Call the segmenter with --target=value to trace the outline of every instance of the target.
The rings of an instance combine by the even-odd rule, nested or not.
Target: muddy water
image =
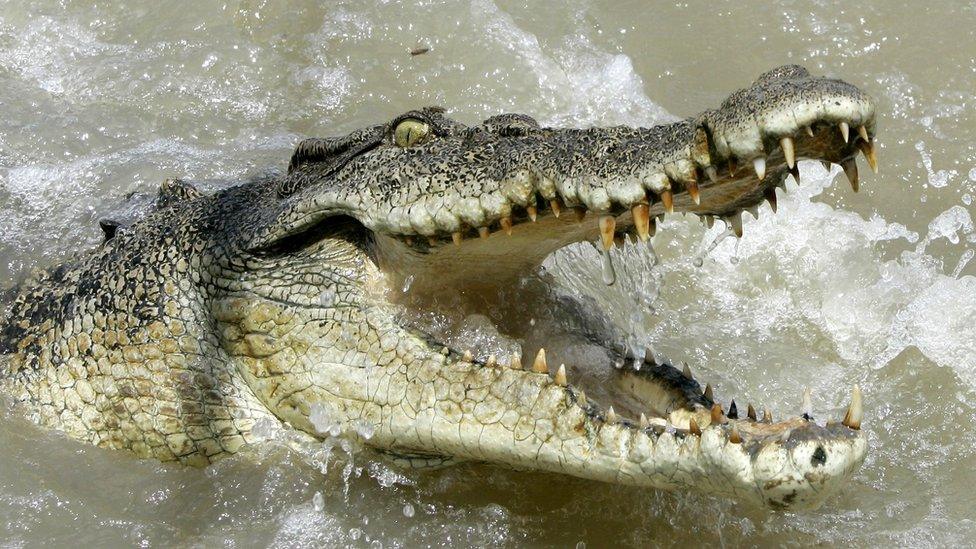
[[[708,108],[770,66],[792,62],[860,84],[879,101],[880,176],[865,175],[859,195],[815,164],[802,163],[803,187],[791,186],[775,217],[764,207],[739,242],[675,216],[655,240],[664,288],[653,309],[614,319],[635,345],[653,345],[660,354],[689,362],[724,394],[765,404],[778,416],[798,411],[801,386],[813,387],[816,413],[839,415],[851,383],[864,387],[872,452],[851,485],[817,512],[766,514],[703,495],[651,493],[589,482],[473,466],[400,475],[343,438],[299,454],[270,444],[247,458],[231,459],[203,471],[175,469],[84,446],[35,428],[8,410],[0,422],[0,535],[5,545],[227,545],[572,545],[790,544],[939,546],[976,543],[976,429],[976,293],[971,206],[976,189],[976,43],[976,4],[932,2],[898,10],[892,3],[779,2],[680,2],[647,8],[647,2],[426,2],[406,8],[393,3],[193,2],[168,10],[156,2],[1,2],[0,10],[0,280],[6,282],[99,241],[96,220],[132,191],[152,191],[164,177],[236,177],[282,167],[299,137],[344,132],[421,105],[441,104],[469,123],[502,111],[527,112],[549,124],[648,124]],[[595,297],[607,311],[627,310],[651,291],[624,268],[618,286],[599,285],[599,261],[583,246],[553,257],[549,271],[566,287]],[[645,251],[627,249],[616,257],[638,267],[649,261]],[[407,52],[420,45],[431,50],[414,58]]]

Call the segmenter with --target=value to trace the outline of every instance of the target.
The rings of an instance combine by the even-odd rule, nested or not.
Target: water
[[[802,163],[803,185],[780,199],[780,213],[745,217],[745,238],[715,240],[724,229],[674,217],[663,223],[655,240],[662,289],[632,277],[623,260],[650,261],[642,252],[614,252],[615,286],[604,286],[598,254],[554,274],[607,308],[650,300],[639,314],[614,319],[636,346],[652,345],[655,353],[687,361],[723,394],[769,406],[777,416],[799,411],[802,387],[812,387],[814,412],[839,414],[850,384],[860,383],[866,394],[866,424],[873,451],[850,487],[817,512],[767,515],[702,495],[652,493],[575,480],[470,465],[404,474],[375,461],[360,446],[369,426],[335,433],[313,449],[268,426],[269,444],[253,455],[228,460],[205,470],[185,470],[95,449],[37,429],[6,410],[0,423],[0,521],[5,545],[228,545],[505,545],[712,544],[943,545],[976,543],[971,487],[976,481],[976,287],[971,199],[976,188],[976,45],[967,39],[976,23],[976,5],[935,1],[900,11],[886,2],[845,4],[821,1],[678,2],[649,8],[643,1],[417,3],[193,2],[173,11],[156,2],[0,2],[0,280],[9,280],[99,242],[97,220],[133,191],[152,192],[165,177],[235,177],[282,168],[299,138],[344,132],[422,105],[441,104],[469,123],[502,111],[527,112],[550,124],[647,124],[713,107],[730,91],[772,66],[792,61],[861,85],[879,100],[879,176],[866,175],[859,195],[814,163]],[[423,46],[431,51],[412,57],[408,51]]]

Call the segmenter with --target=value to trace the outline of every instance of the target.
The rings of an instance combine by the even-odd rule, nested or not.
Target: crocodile
[[[340,137],[303,139],[286,168],[206,193],[183,180],[167,180],[153,209],[131,223],[105,223],[105,243],[31,276],[8,292],[0,333],[2,389],[38,424],[101,447],[129,451],[140,457],[201,467],[263,441],[255,426],[270,421],[315,440],[323,439],[321,416],[343,428],[368,425],[364,444],[394,461],[418,467],[473,462],[663,490],[690,489],[773,509],[813,509],[847,484],[867,454],[861,390],[854,386],[844,418],[814,418],[807,392],[801,414],[775,422],[768,411],[720,401],[710,384],[703,387],[688,367],[606,346],[607,374],[596,393],[569,381],[579,364],[556,364],[557,348],[498,354],[449,344],[417,319],[427,310],[477,312],[514,340],[530,325],[510,312],[522,300],[545,304],[552,296],[523,283],[548,255],[569,244],[588,241],[603,253],[605,283],[616,282],[610,251],[624,239],[634,244],[650,242],[662,217],[677,212],[727,224],[729,232],[742,235],[742,215],[767,201],[773,210],[789,176],[799,181],[800,158],[840,165],[857,191],[859,153],[876,173],[874,100],[853,85],[791,65],[772,69],[713,109],[677,122],[650,127],[550,128],[521,113],[495,115],[472,127],[452,119],[439,107],[422,108]]]

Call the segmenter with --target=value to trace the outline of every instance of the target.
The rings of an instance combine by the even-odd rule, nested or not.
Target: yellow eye
[[[397,146],[405,148],[416,144],[428,136],[430,130],[429,125],[417,119],[405,119],[398,124],[394,131],[394,141]]]

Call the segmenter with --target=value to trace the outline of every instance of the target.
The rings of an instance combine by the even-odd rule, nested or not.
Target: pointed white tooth
[[[761,157],[758,157],[753,160],[754,169],[759,180],[763,180],[765,176],[766,169],[766,165],[765,158]]]
[[[564,387],[568,384],[565,366],[565,364],[561,364],[556,372],[554,380],[557,385]]]
[[[727,219],[733,231],[736,236],[741,238],[743,234],[742,222],[742,218],[741,211],[738,211],[727,217]]]
[[[462,360],[465,362],[471,362],[473,359],[473,355],[471,350],[465,350],[462,356]]]
[[[846,414],[842,423],[849,428],[856,430],[860,429],[863,416],[863,397],[859,385],[855,385],[852,391],[851,403],[848,408]]]
[[[713,166],[709,166],[704,169],[707,176],[712,183],[718,183],[718,178],[716,168]]]
[[[682,372],[685,377],[690,380],[694,379],[693,376],[692,372],[688,363],[686,361],[683,365],[683,372]]]
[[[866,142],[870,141],[866,128],[862,125],[858,127],[858,133],[862,140]]]
[[[814,137],[814,132],[811,126],[805,126],[805,130],[808,136],[813,137]]]
[[[600,217],[599,222],[599,229],[600,229],[602,245],[604,250],[608,250],[613,247],[614,243],[615,225],[615,218],[611,215],[605,215]]]
[[[844,172],[854,192],[858,192],[859,188],[859,177],[856,159],[850,158],[841,163]]]
[[[606,416],[606,423],[611,424],[615,424],[617,421],[617,417],[615,412],[612,406],[610,406],[607,411]]]
[[[639,425],[641,429],[645,429],[649,427],[650,423],[648,419],[644,413],[640,413]]]
[[[788,167],[792,169],[795,164],[795,158],[794,143],[792,138],[787,136],[782,138],[780,142],[786,162]]]
[[[495,355],[491,354],[486,361],[485,365],[488,367],[493,367],[497,366],[497,359]]]
[[[850,130],[849,126],[847,122],[840,122],[839,127],[840,131],[845,143],[849,142],[849,136]]]
[[[544,348],[540,348],[535,359],[533,363],[532,370],[537,373],[543,373],[548,374],[549,370],[548,369],[546,358],[546,353]]]
[[[509,367],[515,370],[522,370],[522,359],[520,353],[513,353],[510,358]]]
[[[632,207],[632,214],[639,239],[646,242],[650,237],[650,227],[649,206],[646,204],[637,204]]]
[[[811,391],[809,387],[806,387],[803,393],[802,408],[802,413],[809,417],[813,417],[812,395]]]

